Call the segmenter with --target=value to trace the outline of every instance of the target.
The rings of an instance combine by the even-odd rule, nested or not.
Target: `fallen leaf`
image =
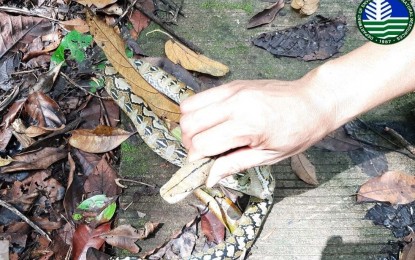
[[[54,131],[61,130],[66,127],[64,126],[66,125],[62,125],[58,128],[39,127],[37,126],[30,126],[21,133],[25,134],[32,138],[40,136],[45,134],[50,133]]]
[[[284,0],[278,0],[278,1],[264,9],[264,10],[254,15],[248,22],[247,29],[253,28],[264,24],[267,24],[273,21],[278,12],[284,7]]]
[[[15,118],[20,112],[23,107],[25,102],[26,102],[26,99],[23,99],[16,101],[12,104],[7,113],[3,118],[3,123],[1,124],[5,127],[3,128],[8,128]]]
[[[102,125],[98,125],[94,130],[86,129],[79,129],[71,131],[72,135],[69,139],[69,144],[74,147],[86,152],[93,153],[103,153],[112,150],[118,146],[133,134],[122,129]]]
[[[7,166],[0,168],[0,173],[5,173],[17,171],[30,170],[46,169],[52,164],[66,157],[68,152],[62,147],[55,148],[53,147],[46,147],[41,149],[33,151],[22,153],[17,155],[13,157],[13,162]]]
[[[74,2],[78,2],[78,3],[89,7],[93,5],[99,9],[103,8],[107,6],[116,2],[118,0],[77,0]]]
[[[159,248],[157,248],[145,254],[144,259],[188,259],[192,253],[194,249],[196,243],[197,235],[196,236],[197,230],[197,223],[196,219],[195,219],[185,225],[177,234],[173,235],[170,241]],[[176,250],[179,248],[181,250]]]
[[[89,129],[93,128],[98,125],[99,125],[102,119],[103,115],[107,115],[109,123],[112,127],[116,127],[119,123],[120,119],[120,109],[118,105],[112,100],[99,100],[96,98],[92,98],[88,103],[85,108],[81,110],[80,116],[83,120],[79,126],[79,128],[85,128]]]
[[[10,140],[12,136],[13,136],[12,131],[10,128],[0,129],[0,151],[4,151],[9,143]]]
[[[402,172],[396,171],[389,171],[379,176],[373,178],[369,180],[359,188],[357,195],[357,202],[375,201],[379,201],[388,202],[392,204],[404,204],[409,203],[415,200],[415,177],[406,174]]]
[[[415,242],[411,242],[411,243],[406,244],[402,250],[401,256],[400,256],[399,260],[411,260],[415,259]]]
[[[131,34],[133,39],[137,40],[138,37],[141,31],[149,25],[150,21],[148,17],[143,14],[138,10],[134,10],[129,17],[128,17],[133,27],[130,31],[130,35]]]
[[[364,149],[349,151],[348,153],[354,164],[358,165],[367,176],[373,177],[378,176],[388,171],[388,163],[384,153],[382,152],[366,148],[362,148]]]
[[[77,171],[81,171],[83,175],[88,176],[95,170],[96,165],[100,162],[101,158],[97,155],[92,153],[87,153],[77,149],[72,149],[71,153],[73,153],[74,157],[75,160],[76,158],[77,164],[81,169]]]
[[[213,214],[209,209],[206,213],[202,213],[201,216],[201,229],[203,233],[209,242],[213,242],[217,244],[222,242],[223,240],[224,242],[225,234],[225,227],[215,214]],[[202,206],[202,208],[197,207],[202,211],[207,208],[205,207],[207,206]]]
[[[107,196],[112,197],[119,195],[121,192],[121,188],[116,185],[115,180],[118,176],[116,171],[110,166],[103,156],[100,161],[96,166],[93,171],[88,177],[85,182],[84,187],[85,192],[90,195],[103,194]]]
[[[223,76],[229,72],[229,68],[225,65],[219,62],[213,60],[203,55],[196,53],[180,43],[170,40],[165,43],[165,51],[166,55],[173,63],[182,65],[186,69],[203,73],[209,74],[213,76]]]
[[[89,247],[94,247],[92,248],[98,249],[104,244],[105,240],[100,237],[101,234],[108,232],[111,228],[111,223],[106,223],[101,225],[95,229],[93,229],[84,224],[78,226],[75,231],[73,237],[73,248],[72,255],[73,259],[78,260],[86,260],[86,254]]]
[[[59,24],[64,28],[69,31],[75,30],[81,33],[84,33],[89,32],[89,27],[87,23],[83,20],[80,18],[75,18],[75,19],[64,21],[60,21]]]
[[[0,12],[0,19],[2,22],[2,29],[0,33],[0,58],[4,56],[9,50],[14,49],[18,50],[26,45],[31,43],[36,38],[40,36],[48,33],[52,28],[51,22],[43,18],[39,18],[31,16],[17,16],[9,15],[3,12]]]
[[[13,163],[13,159],[10,157],[8,156],[5,158],[0,157],[0,167],[3,167],[9,165],[12,161]]]
[[[135,241],[144,239],[156,229],[159,223],[153,223],[149,222],[145,224],[144,229],[138,230],[129,225],[121,225],[112,230],[99,236],[102,238],[109,244],[113,246],[128,250],[132,253],[137,253],[140,251],[139,247],[135,243]]]
[[[56,102],[45,94],[41,92],[34,92],[31,94],[29,94],[25,104],[25,111],[30,117],[33,123],[32,124],[37,126],[53,128],[58,128],[62,126],[62,124],[66,124],[66,119],[64,115]]]
[[[34,40],[32,44],[30,44],[27,53],[23,56],[22,61],[26,62],[33,58],[48,54],[52,51],[56,49],[59,45],[61,41],[61,33],[60,31],[56,31],[46,35],[42,35],[42,36],[35,39]]]
[[[293,171],[297,176],[298,177],[305,182],[312,185],[318,185],[318,181],[316,175],[315,167],[314,166],[307,158],[303,153],[301,153],[291,157],[291,167]]]
[[[94,41],[101,47],[109,61],[113,65],[117,72],[123,76],[131,88],[132,92],[144,99],[155,114],[162,118],[167,118],[178,123],[180,119],[180,109],[178,105],[157,91],[142,78],[140,74],[130,62],[125,53],[125,44],[119,35],[115,32],[113,28],[109,26],[104,22],[88,12],[87,19],[87,23],[89,24],[91,33],[94,37]]]
[[[357,141],[352,138],[348,135],[346,133],[345,128],[341,127],[329,134],[325,137],[319,142],[314,145],[316,147],[326,149],[330,151],[339,151],[339,152],[356,150],[362,148],[362,145]]]
[[[298,10],[299,9],[301,14],[310,15],[312,14],[318,9],[320,0],[292,0],[291,5],[291,7]]]
[[[343,45],[347,29],[345,17],[327,18],[321,16],[317,16],[306,23],[285,29],[261,34],[253,40],[253,44],[266,50],[278,57],[282,56],[295,58],[299,57],[306,61],[328,59],[338,52]]]

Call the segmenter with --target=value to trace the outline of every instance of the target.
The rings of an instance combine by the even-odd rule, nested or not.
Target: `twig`
[[[201,49],[193,44],[193,43],[187,40],[176,34],[173,30],[168,27],[157,17],[150,12],[144,9],[140,3],[136,3],[135,6],[141,12],[150,19],[159,25],[162,29],[166,31],[171,35],[177,40],[185,45],[189,48],[196,52],[201,53],[202,53]],[[131,3],[135,0],[127,0]]]
[[[30,69],[32,70],[20,71],[11,73],[12,76],[23,74],[31,73],[36,71],[39,69]]]
[[[56,22],[60,22],[59,20],[49,17],[39,14],[36,13],[32,11],[16,8],[14,7],[0,6],[0,11],[10,12],[11,13],[22,14],[30,16],[36,16],[42,18],[43,18]]]
[[[137,2],[139,0],[135,0],[133,1],[135,2],[131,3],[130,4],[122,14],[120,17],[118,17],[114,24],[115,24],[115,25],[119,23],[120,20],[121,22],[121,20],[129,11]]]
[[[119,187],[123,188],[127,188],[127,186],[121,184],[121,181],[125,182],[129,182],[139,184],[153,188],[157,188],[156,187],[155,185],[151,185],[143,182],[127,179],[116,178],[115,181],[115,182]]]
[[[406,149],[411,153],[415,155],[415,147],[410,143],[401,135],[393,129],[392,129],[388,127],[384,127],[385,131],[393,137],[397,141]]]
[[[102,97],[98,95],[92,93],[86,90],[71,79],[64,73],[62,72],[60,72],[60,76],[61,74],[65,79],[66,80],[74,86],[78,88],[84,92],[84,93],[88,95],[88,94],[98,98],[101,99],[109,100],[112,98],[110,97]]]
[[[4,201],[0,199],[0,206],[2,206],[6,208],[11,211],[18,216],[33,228],[41,235],[46,237],[50,242],[52,241],[48,234],[40,228],[34,223],[29,219],[13,206],[5,201]]]

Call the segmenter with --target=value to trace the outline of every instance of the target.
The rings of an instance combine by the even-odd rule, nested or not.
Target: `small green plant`
[[[89,83],[90,88],[91,86],[90,91],[91,93],[95,93],[102,88],[103,88],[105,83],[103,78],[98,78],[100,79],[91,80]]]
[[[51,61],[57,64],[61,63],[61,62],[65,61],[65,50],[69,50],[71,56],[69,56],[79,63],[85,59],[85,50],[91,43],[93,39],[91,35],[85,35],[75,30],[68,33],[62,40],[60,44],[51,57]]]

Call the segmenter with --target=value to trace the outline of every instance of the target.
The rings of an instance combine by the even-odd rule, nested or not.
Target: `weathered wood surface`
[[[381,251],[392,238],[388,230],[373,226],[370,222],[363,219],[369,204],[356,204],[354,195],[358,187],[368,178],[346,153],[326,152],[316,148],[308,150],[307,154],[316,167],[320,185],[314,188],[298,180],[292,172],[287,159],[274,167],[274,173],[277,180],[276,201],[259,238],[255,244],[249,259],[375,259],[384,255]],[[290,80],[298,78],[322,63],[321,61],[309,62],[286,58],[276,58],[263,50],[252,46],[251,39],[259,33],[296,25],[310,19],[295,12],[287,5],[272,24],[252,30],[245,29],[249,17],[268,4],[264,2],[251,0],[185,0],[183,11],[188,17],[181,18],[175,30],[181,35],[201,47],[206,55],[227,64],[232,72],[220,81],[225,82],[237,79],[256,79],[260,78]],[[120,215],[120,223],[129,222],[136,226],[148,219],[165,223],[154,237],[138,243],[145,251],[151,249],[167,240],[170,235],[179,229],[196,215],[193,207],[189,206],[190,200],[174,205],[169,205],[158,196],[137,196],[136,186],[130,186],[121,199],[122,205],[134,202],[127,210]],[[121,175],[153,184],[162,185],[176,169],[155,155],[138,140],[123,145],[121,163]],[[322,0],[317,14],[328,16],[345,15],[348,22],[348,31],[345,45],[341,51],[346,53],[362,45],[365,41],[355,26],[355,13],[358,3],[354,0]],[[362,117],[369,122],[406,122],[413,119],[408,112],[415,106],[412,94],[375,109]],[[163,56],[164,43],[166,39],[165,35],[153,33],[147,36],[143,33],[139,41],[140,45],[147,54],[153,56]],[[397,169],[413,173],[415,166],[414,161],[400,154],[390,152],[386,154],[390,169]],[[146,213],[146,217],[142,219],[137,217],[137,211]],[[147,31],[157,28],[153,24]]]

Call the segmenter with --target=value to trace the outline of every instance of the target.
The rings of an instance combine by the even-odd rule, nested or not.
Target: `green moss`
[[[148,173],[149,166],[147,160],[143,159],[147,154],[146,150],[147,148],[145,144],[137,145],[127,141],[122,143],[121,148],[122,164],[122,168],[127,169],[122,172],[131,175],[140,175]]]
[[[228,2],[217,0],[205,0],[200,3],[200,7],[203,9],[214,10],[235,10],[237,9],[242,10],[249,14],[253,13],[254,9],[253,1],[249,0],[245,0],[233,2]]]

